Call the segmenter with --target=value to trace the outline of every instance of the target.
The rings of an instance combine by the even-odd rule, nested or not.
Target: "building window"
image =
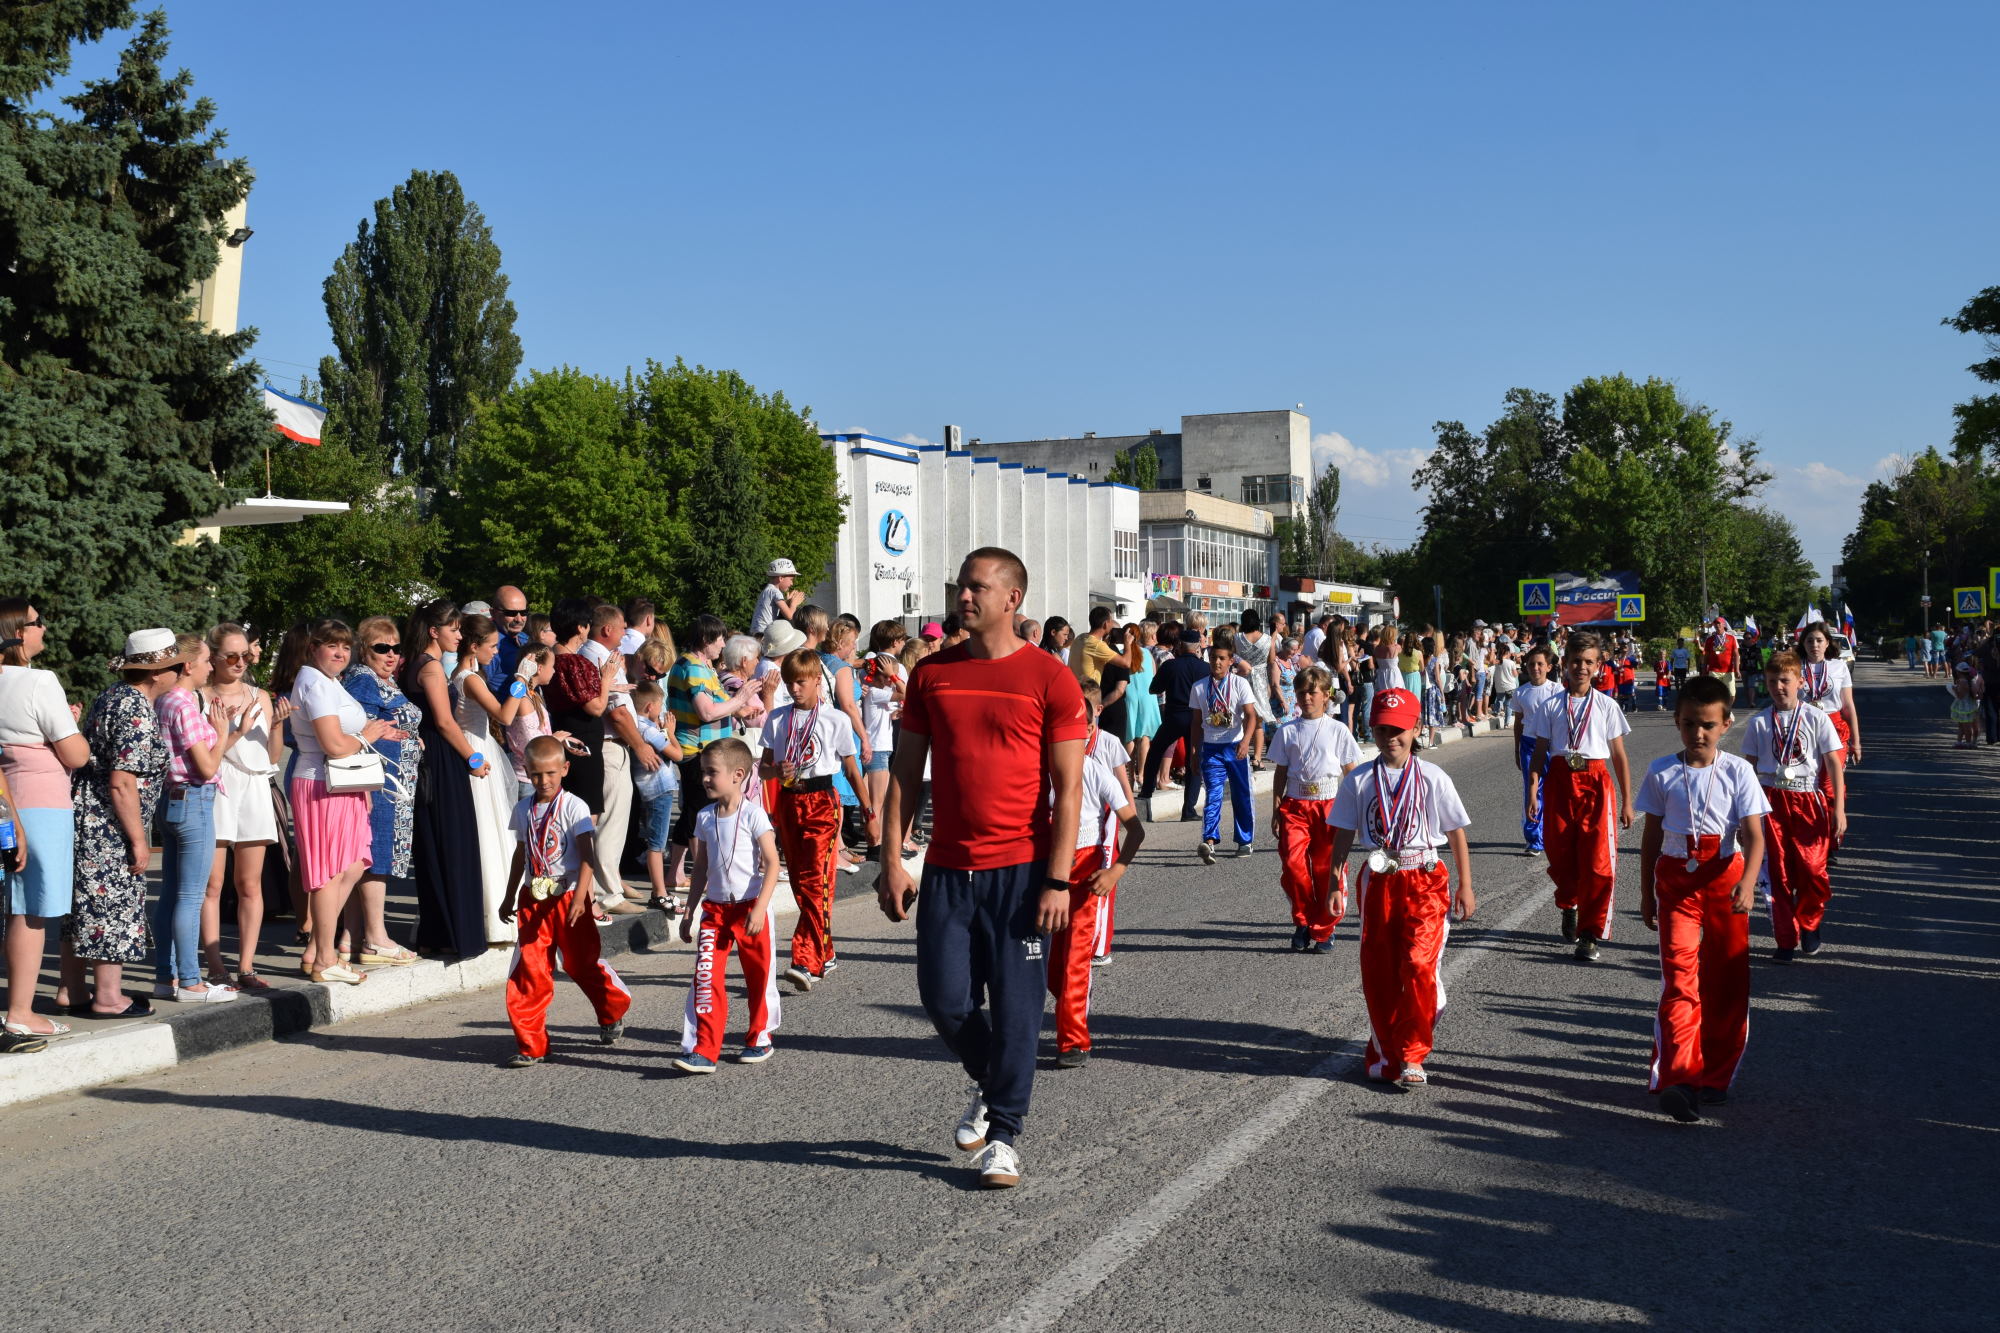
[[[1135,531],[1124,531],[1114,530],[1114,577],[1120,579],[1137,579],[1143,576],[1139,551],[1139,534]]]
[[[1197,485],[1198,489],[1205,492],[1211,490],[1211,478],[1206,475],[1199,475]]]
[[[1286,474],[1268,474],[1264,475],[1245,475],[1242,480],[1242,501],[1247,504],[1259,505],[1304,502],[1304,479],[1296,475]]]

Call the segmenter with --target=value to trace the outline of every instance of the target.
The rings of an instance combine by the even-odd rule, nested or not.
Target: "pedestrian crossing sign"
[[[1622,623],[1642,622],[1645,618],[1645,598],[1643,594],[1622,594],[1618,594],[1615,616],[1616,621]]]
[[[1989,567],[1989,580],[1986,592],[1986,606],[1994,608],[2000,608],[2000,566]]]
[[[1978,587],[1955,588],[1953,598],[1955,613],[1958,618],[1977,618],[1983,615],[1986,607],[1985,598],[1985,589]]]
[[[1518,609],[1520,615],[1550,615],[1554,613],[1554,580],[1550,578],[1526,579],[1518,581]]]

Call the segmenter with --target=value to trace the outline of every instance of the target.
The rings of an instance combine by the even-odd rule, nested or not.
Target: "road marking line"
[[[1334,1079],[1359,1067],[1361,1053],[1342,1050],[1328,1055],[1262,1110],[1070,1262],[1027,1295],[993,1326],[995,1333],[1033,1333],[1050,1328],[1205,1195],[1337,1085]],[[1546,891],[1531,887],[1524,899],[1497,927],[1455,951],[1449,949],[1441,974],[1449,989],[1477,962],[1490,942],[1518,928],[1529,916],[1548,907]],[[1359,978],[1356,972],[1341,990],[1356,989]]]

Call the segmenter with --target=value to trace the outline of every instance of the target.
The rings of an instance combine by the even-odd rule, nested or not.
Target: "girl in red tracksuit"
[[[1700,1119],[1699,1104],[1725,1102],[1747,1040],[1750,984],[1749,918],[1764,847],[1763,824],[1770,807],[1749,763],[1718,748],[1730,725],[1730,694],[1723,682],[1705,675],[1691,680],[1675,706],[1683,750],[1653,762],[1635,803],[1645,815],[1640,867],[1641,914],[1649,928],[1658,930],[1662,977],[1649,1082],[1664,1111],[1683,1123]]]
[[[1615,702],[1591,687],[1600,669],[1601,647],[1595,634],[1571,634],[1562,664],[1567,692],[1545,700],[1528,720],[1523,733],[1537,738],[1529,773],[1529,816],[1543,812],[1545,849],[1564,941],[1575,941],[1575,958],[1588,962],[1599,957],[1598,942],[1608,938],[1616,883],[1616,853],[1619,827],[1630,827],[1635,817],[1624,738],[1631,729]]]
[[[1362,757],[1351,730],[1326,714],[1331,694],[1331,675],[1315,665],[1299,672],[1294,686],[1300,713],[1276,727],[1266,757],[1275,768],[1272,826],[1277,832],[1281,861],[1281,885],[1288,900],[1295,929],[1291,943],[1293,951],[1331,953],[1334,929],[1347,908],[1345,865],[1336,866],[1333,854],[1335,835],[1327,817],[1340,782]],[[1335,886],[1330,897],[1325,890],[1329,882]]]
[[[1343,779],[1327,818],[1335,830],[1334,863],[1342,866],[1350,850],[1358,846],[1370,852],[1356,882],[1361,923],[1359,966],[1370,1031],[1364,1064],[1368,1078],[1410,1089],[1428,1083],[1423,1063],[1432,1048],[1435,1021],[1446,1000],[1437,972],[1452,919],[1463,920],[1475,912],[1466,828],[1471,822],[1447,773],[1413,755],[1413,744],[1421,718],[1420,701],[1406,690],[1390,689],[1376,693],[1369,713],[1378,759],[1354,768]],[[1459,884],[1455,894],[1437,848],[1449,846]],[[1330,901],[1336,885],[1330,879],[1322,893]]]
[[[1764,670],[1772,705],[1756,714],[1746,728],[1743,753],[1756,767],[1772,809],[1768,825],[1766,875],[1776,948],[1771,961],[1790,964],[1798,951],[1812,957],[1820,951],[1820,932],[1830,893],[1828,858],[1846,829],[1844,747],[1828,715],[1802,698],[1806,665],[1794,652],[1773,653]]]

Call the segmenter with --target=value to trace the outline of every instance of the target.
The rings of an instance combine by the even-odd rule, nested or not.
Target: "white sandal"
[[[68,1036],[72,1031],[70,1025],[51,1019],[51,1031],[44,1033],[35,1031],[27,1026],[6,1021],[0,1021],[0,1028],[10,1035],[51,1040]]]
[[[356,972],[343,965],[337,964],[326,968],[311,976],[311,980],[322,983],[337,982],[348,984],[360,984],[367,980],[367,974]]]

